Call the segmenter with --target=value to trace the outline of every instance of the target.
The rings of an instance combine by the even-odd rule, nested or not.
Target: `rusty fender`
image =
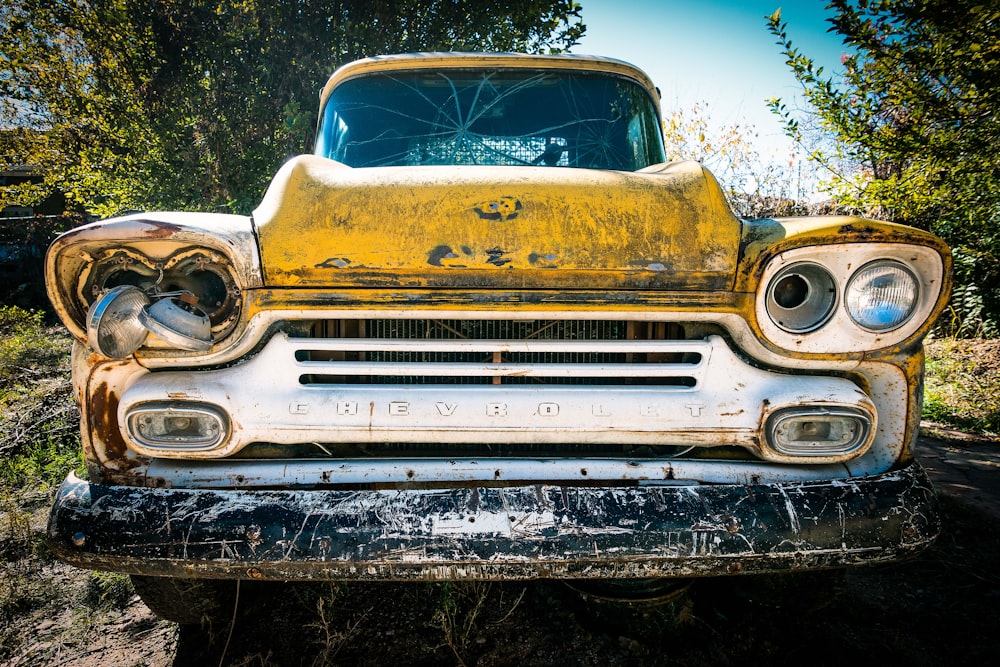
[[[936,496],[922,468],[913,464],[895,472],[857,479],[784,484],[609,487],[526,486],[440,489],[356,490],[210,490],[138,488],[90,484],[71,475],[60,488],[48,528],[48,544],[59,558],[81,567],[156,575],[287,580],[330,579],[497,579],[709,576],[878,563],[909,556],[931,543],[940,530]]]

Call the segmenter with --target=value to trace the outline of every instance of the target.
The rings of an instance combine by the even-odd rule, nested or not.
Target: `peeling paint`
[[[443,245],[439,245],[430,252],[428,258],[428,263],[433,266],[442,266],[442,259],[454,259],[459,257],[449,246]]]
[[[522,202],[513,197],[502,197],[476,206],[472,209],[479,218],[486,220],[502,221],[511,220],[517,217],[523,208]]]
[[[507,253],[499,247],[494,247],[486,251],[487,257],[486,263],[499,267],[511,262],[511,259],[506,257]]]
[[[344,268],[350,265],[351,263],[350,259],[346,258],[328,258],[328,259],[316,265],[316,268]]]

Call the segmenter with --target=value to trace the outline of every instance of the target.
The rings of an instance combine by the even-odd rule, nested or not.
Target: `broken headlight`
[[[130,249],[120,248],[104,253],[97,258],[83,282],[81,298],[90,303],[86,325],[89,345],[104,356],[119,358],[131,354],[146,342],[147,332],[155,334],[150,346],[204,352],[233,329],[239,316],[240,292],[232,276],[232,269],[222,257],[210,250],[188,249],[160,261]]]

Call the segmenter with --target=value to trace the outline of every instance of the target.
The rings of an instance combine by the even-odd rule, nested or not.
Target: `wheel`
[[[685,578],[651,578],[647,579],[605,579],[583,580],[566,580],[565,583],[585,599],[627,604],[637,607],[653,607],[669,603],[684,595],[692,584],[692,580]]]
[[[692,579],[676,578],[617,580],[565,580],[566,584],[577,594],[580,604],[576,605],[576,617],[581,624],[595,632],[617,634],[635,639],[648,640],[677,636],[690,624],[692,605],[689,593],[692,583]]]
[[[237,581],[131,575],[132,586],[141,599],[152,612],[161,618],[184,625],[201,624],[215,625],[230,620],[236,600]]]

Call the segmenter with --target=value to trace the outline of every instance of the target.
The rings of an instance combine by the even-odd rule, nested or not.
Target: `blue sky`
[[[839,36],[828,32],[826,0],[743,0],[579,0],[588,31],[573,53],[604,55],[628,61],[645,70],[661,90],[664,112],[674,108],[688,109],[696,102],[707,102],[712,118],[721,126],[741,122],[752,124],[759,132],[758,149],[763,155],[778,157],[793,149],[782,134],[779,124],[767,108],[764,100],[777,96],[791,103],[800,90],[786,65],[773,36],[767,31],[765,17],[781,6],[783,20],[788,23],[788,33],[794,44],[830,73],[839,71],[840,57],[844,51]]]

